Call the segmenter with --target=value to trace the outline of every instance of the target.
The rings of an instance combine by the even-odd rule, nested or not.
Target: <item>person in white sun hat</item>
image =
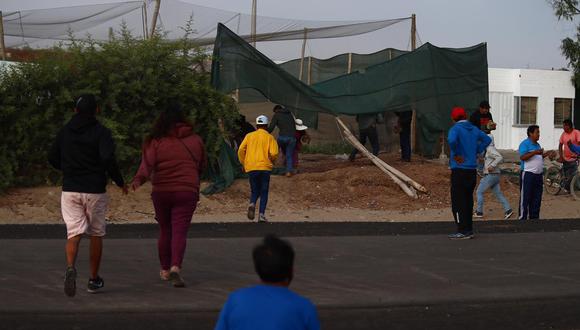
[[[256,204],[258,197],[260,200],[258,222],[266,222],[265,212],[267,204],[268,198],[270,177],[274,162],[276,161],[278,154],[278,144],[272,135],[268,133],[268,118],[264,115],[259,115],[256,120],[257,130],[246,135],[241,144],[238,150],[238,156],[246,174],[248,172],[251,191],[251,195],[247,215],[248,219],[254,220]]]
[[[295,132],[296,146],[294,150],[292,159],[293,163],[293,167],[296,172],[298,167],[299,161],[299,157],[298,155],[301,150],[302,144],[310,144],[310,137],[307,132],[308,127],[305,125],[301,119],[295,119],[295,127],[296,131]]]

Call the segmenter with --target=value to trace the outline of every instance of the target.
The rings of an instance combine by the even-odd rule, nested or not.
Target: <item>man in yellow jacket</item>
[[[247,215],[249,220],[254,220],[255,216],[255,207],[258,198],[260,198],[259,217],[258,222],[266,222],[265,212],[268,199],[269,185],[271,172],[278,155],[278,145],[273,136],[268,133],[268,118],[264,115],[259,115],[256,120],[257,130],[246,135],[238,150],[238,155],[240,162],[244,168],[244,171],[249,174],[251,193],[250,202]]]

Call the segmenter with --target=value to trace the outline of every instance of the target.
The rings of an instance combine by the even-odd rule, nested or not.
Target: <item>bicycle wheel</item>
[[[544,183],[545,189],[549,194],[556,195],[560,192],[561,188],[561,173],[559,167],[553,166],[548,168],[544,176]]]
[[[577,200],[580,200],[580,174],[576,174],[572,179],[571,181],[570,188],[570,192],[573,197]]]

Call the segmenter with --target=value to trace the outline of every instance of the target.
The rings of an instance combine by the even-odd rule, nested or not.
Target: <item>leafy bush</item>
[[[233,127],[238,112],[235,103],[231,98],[216,91],[210,86],[210,77],[203,67],[209,63],[209,57],[186,41],[189,30],[182,41],[168,42],[158,35],[147,41],[135,39],[124,26],[116,37],[105,43],[71,40],[66,47],[61,45],[47,52],[42,52],[34,63],[22,63],[0,70],[0,126],[2,134],[0,138],[0,191],[14,185],[33,185],[57,182],[61,176],[47,165],[47,153],[58,131],[72,117],[75,98],[84,93],[92,93],[96,95],[101,106],[100,121],[112,131],[117,144],[117,157],[124,175],[128,177],[134,173],[139,162],[142,142],[157,115],[172,100],[178,100],[195,124],[197,133],[202,136],[211,159],[216,159],[221,144],[222,134],[218,123],[222,123],[226,129]]]

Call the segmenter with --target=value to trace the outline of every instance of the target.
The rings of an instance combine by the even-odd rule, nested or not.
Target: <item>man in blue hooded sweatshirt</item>
[[[450,147],[451,189],[452,210],[455,221],[457,225],[457,232],[448,236],[451,239],[457,240],[462,239],[469,239],[473,238],[473,194],[476,184],[477,155],[483,152],[491,142],[491,139],[484,133],[467,120],[467,116],[465,110],[460,107],[454,107],[451,114],[452,119],[455,123],[448,133],[448,142]]]

